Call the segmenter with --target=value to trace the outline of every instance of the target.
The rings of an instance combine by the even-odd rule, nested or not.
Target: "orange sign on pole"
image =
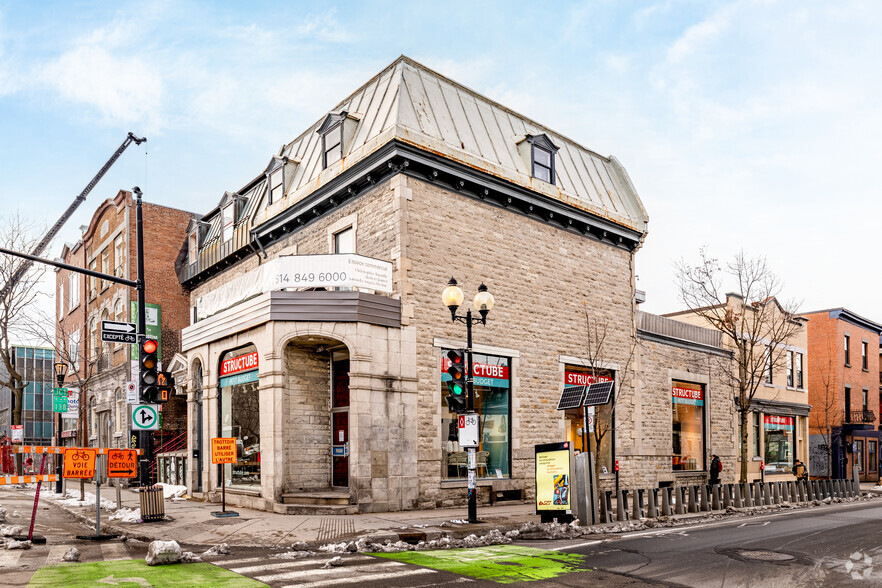
[[[237,462],[237,457],[236,438],[211,438],[211,458],[213,464],[233,464]]]
[[[137,451],[128,449],[114,449],[108,452],[108,478],[133,478],[137,477]]]
[[[96,461],[98,450],[94,448],[68,448],[65,453],[63,478],[69,478],[88,479],[95,477]]]

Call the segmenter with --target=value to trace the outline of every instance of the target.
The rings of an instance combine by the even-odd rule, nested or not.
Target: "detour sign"
[[[109,478],[133,478],[137,477],[137,451],[128,449],[112,449],[107,452],[107,469]]]
[[[63,478],[69,478],[88,479],[95,477],[97,449],[93,448],[68,448],[65,452]]]
[[[211,438],[211,458],[213,464],[233,464],[237,462],[237,455],[236,438]]]

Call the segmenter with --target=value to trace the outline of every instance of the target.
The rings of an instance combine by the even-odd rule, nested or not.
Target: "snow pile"
[[[291,551],[275,554],[271,554],[270,557],[276,559],[298,559],[313,556],[314,552],[307,550],[300,550],[296,551]]]
[[[132,509],[125,507],[119,509],[109,517],[109,520],[118,521],[125,523],[142,523],[141,514],[140,508]]]
[[[182,498],[186,494],[187,490],[186,486],[179,485],[175,485],[160,483],[154,485],[157,486],[162,487],[163,491],[164,498],[167,499]]]
[[[228,555],[230,554],[230,549],[227,543],[221,543],[223,544],[216,545],[205,551],[202,555],[205,556]]]
[[[0,535],[9,537],[23,534],[23,527],[15,525],[6,526],[0,527]]]
[[[84,500],[79,500],[80,491],[74,490],[67,490],[65,494],[61,496],[54,493],[48,493],[44,495],[46,499],[62,506],[71,507],[94,507],[95,503],[95,495],[89,492],[84,493]],[[101,508],[107,511],[112,511],[117,509],[117,504],[112,501],[101,497]]]
[[[3,507],[0,507],[0,523],[6,522],[7,520],[7,509]]]
[[[150,566],[170,564],[175,564],[180,562],[183,554],[179,544],[175,541],[154,541],[149,544],[147,556],[145,558],[145,563]]]
[[[323,569],[328,569],[334,567],[338,567],[343,565],[343,557],[337,556],[327,561],[323,566]]]
[[[181,563],[200,563],[203,561],[200,556],[188,551],[184,551],[181,556]]]
[[[473,534],[463,539],[452,539],[448,537],[429,541],[422,541],[415,545],[401,541],[393,542],[389,540],[383,543],[372,543],[363,538],[355,541],[328,544],[320,547],[318,551],[337,554],[359,552],[384,552],[388,553],[404,551],[418,551],[476,547],[480,547],[499,544],[511,543],[517,536],[518,531],[514,531],[504,534],[497,529],[493,529],[484,535],[478,536]]]
[[[81,556],[80,551],[76,547],[72,547],[63,557],[63,561],[68,562],[78,562]]]

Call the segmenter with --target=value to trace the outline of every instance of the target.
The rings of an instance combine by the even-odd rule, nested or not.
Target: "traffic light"
[[[147,338],[142,341],[140,347],[140,382],[141,402],[154,403],[159,396],[159,389],[157,385],[158,377],[158,344],[156,340]]]
[[[451,350],[446,353],[449,364],[447,371],[449,378],[446,382],[448,390],[448,395],[446,399],[449,407],[452,412],[458,413],[466,411],[465,367],[464,362],[465,354],[463,350]]]
[[[165,371],[159,371],[157,374],[157,381],[158,395],[154,402],[157,403],[164,403],[168,401],[170,395],[173,394],[175,382],[171,372]]]

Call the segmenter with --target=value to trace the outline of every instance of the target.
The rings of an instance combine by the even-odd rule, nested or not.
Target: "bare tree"
[[[23,342],[30,325],[36,322],[36,304],[42,293],[40,289],[40,281],[46,270],[41,264],[35,264],[18,281],[11,283],[11,279],[27,261],[21,258],[0,253],[0,287],[9,285],[0,301],[0,361],[5,369],[5,374],[0,371],[0,386],[5,386],[11,391],[14,405],[11,421],[13,425],[21,425],[24,391],[27,384],[22,374],[16,369],[12,346],[17,342]],[[37,227],[20,216],[17,211],[4,216],[0,223],[0,246],[6,249],[21,252],[31,252],[39,239]]]
[[[760,386],[767,381],[767,376],[786,363],[786,343],[805,326],[796,319],[798,304],[794,301],[782,304],[777,298],[783,289],[779,278],[768,266],[765,257],[747,258],[742,250],[724,267],[702,247],[699,263],[693,266],[681,260],[676,266],[676,279],[680,299],[689,311],[702,318],[726,337],[734,350],[734,368],[725,372],[732,379],[737,395],[735,400],[740,422],[741,483],[747,482],[748,447],[747,440],[750,408]],[[728,293],[723,288],[724,277],[734,283],[735,290]]]
[[[834,426],[841,421],[842,413],[837,398],[833,375],[833,359],[834,355],[831,342],[827,342],[826,364],[821,361],[813,362],[817,376],[817,380],[821,385],[822,390],[814,390],[813,395],[814,401],[810,414],[812,427],[819,431],[823,441],[818,448],[826,454],[826,477],[832,477],[832,452],[833,430]]]
[[[601,454],[607,436],[611,437],[615,427],[615,406],[626,381],[630,378],[630,365],[635,355],[637,342],[636,333],[632,327],[628,333],[630,349],[624,365],[619,372],[612,396],[609,403],[595,407],[594,423],[592,435],[595,445],[595,472],[597,480],[602,471]],[[585,315],[585,339],[584,352],[586,361],[592,377],[595,382],[608,373],[607,361],[610,356],[610,344],[609,340],[612,330],[608,321],[605,317],[599,318],[593,318],[587,309]],[[583,427],[583,447],[587,447],[585,440],[585,431],[587,427]],[[585,416],[583,411],[583,424],[587,424]]]

